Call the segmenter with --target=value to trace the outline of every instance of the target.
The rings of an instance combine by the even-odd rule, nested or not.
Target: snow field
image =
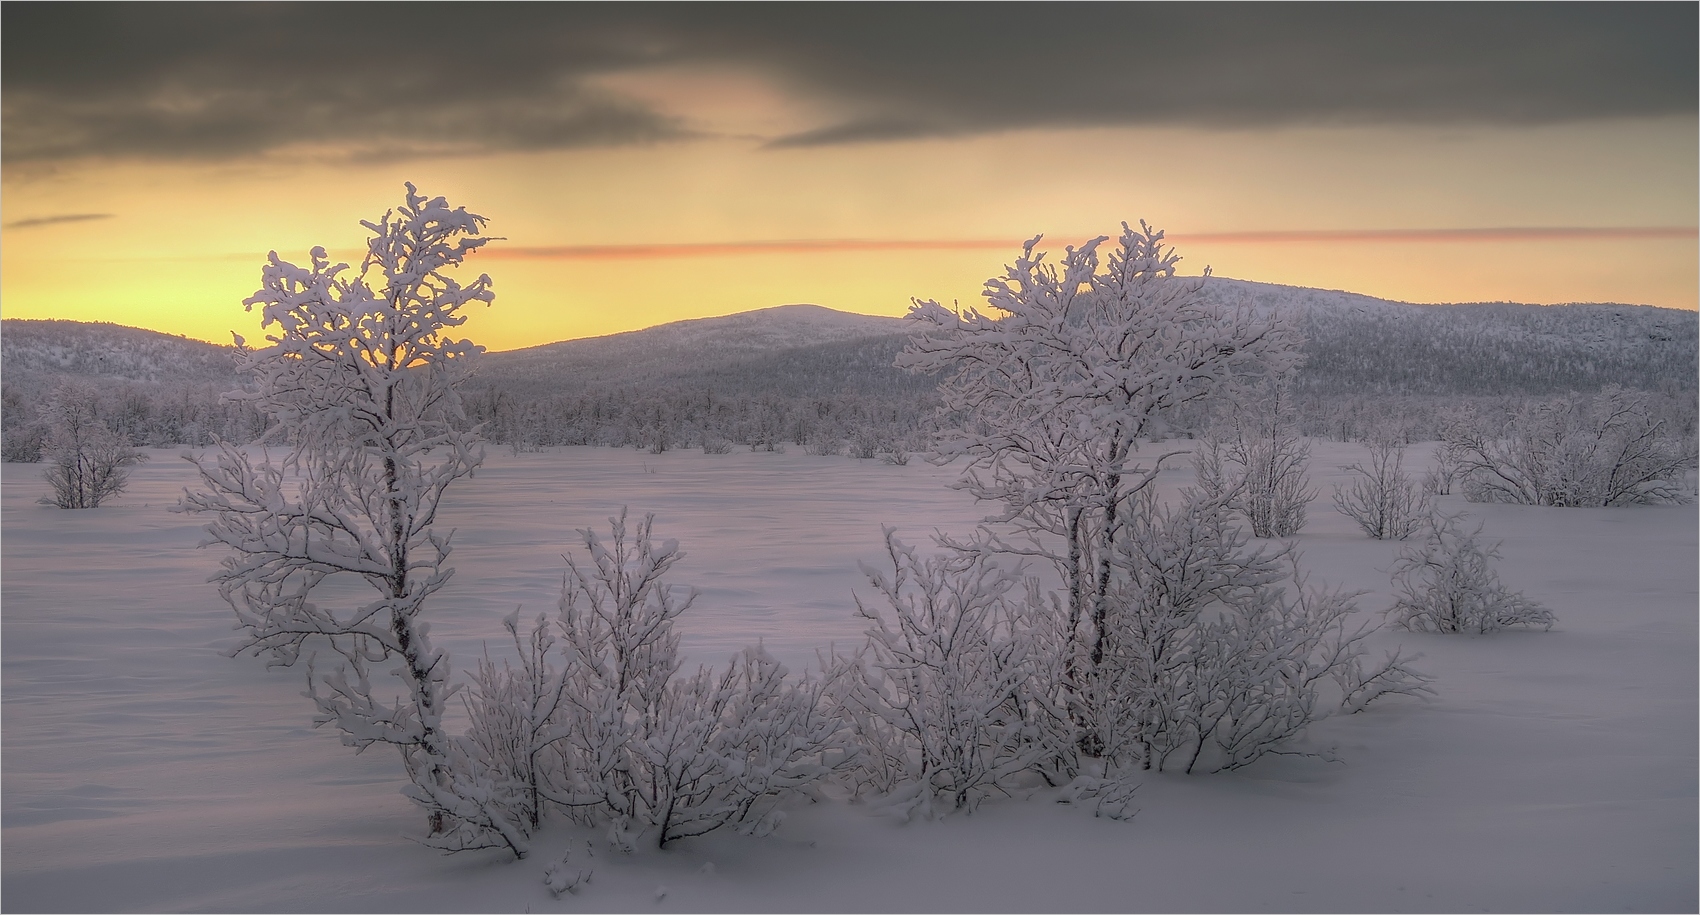
[[[1420,653],[1440,695],[1428,704],[1398,697],[1313,727],[1308,748],[1340,758],[1272,757],[1233,774],[1146,777],[1129,823],[1046,802],[987,801],[975,814],[900,825],[845,802],[792,805],[786,825],[765,840],[718,833],[625,857],[557,819],[524,862],[491,851],[444,857],[400,837],[419,827],[393,750],[356,755],[313,728],[300,673],[219,654],[234,643],[233,617],[206,580],[221,554],[197,549],[200,522],[165,510],[196,477],[174,450],[155,450],[110,508],[64,512],[34,503],[48,489],[36,465],[0,467],[0,658],[3,662],[3,891],[7,910],[517,911],[638,910],[1252,911],[1691,910],[1696,909],[1697,525],[1693,507],[1562,509],[1438,502],[1486,523],[1486,538],[1502,541],[1501,579],[1557,613],[1552,633],[1509,631],[1485,637],[1380,632],[1373,645]],[[934,528],[965,535],[988,510],[951,488],[951,468],[742,451],[717,456],[572,447],[516,456],[492,447],[484,467],[451,491],[442,525],[455,528],[455,579],[427,608],[433,637],[463,671],[485,647],[502,657],[502,615],[553,612],[575,528],[600,527],[622,506],[656,514],[656,536],[678,539],[687,555],[673,579],[703,592],[680,622],[690,663],[719,664],[757,638],[796,672],[830,643],[861,642],[850,591],[869,592],[855,562],[881,559],[881,523],[923,546]],[[1387,571],[1400,545],[1369,540],[1327,501],[1363,446],[1315,442],[1310,468],[1319,492],[1299,541],[1312,582],[1366,590],[1359,607],[1373,614],[1391,602]],[[591,839],[596,876],[581,895],[553,898],[541,882],[545,867]],[[1161,480],[1174,489],[1192,480],[1184,459]],[[1410,449],[1406,468],[1420,477],[1429,445]]]

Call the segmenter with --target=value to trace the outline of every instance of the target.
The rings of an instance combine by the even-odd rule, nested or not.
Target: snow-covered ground
[[[1313,728],[1309,747],[1340,758],[1272,757],[1232,774],[1146,777],[1133,820],[1119,823],[1037,797],[986,802],[975,813],[901,825],[844,801],[795,805],[778,833],[762,839],[716,834],[620,857],[591,833],[556,823],[524,862],[491,851],[446,857],[404,839],[421,817],[401,795],[399,761],[380,748],[358,757],[311,723],[299,673],[220,653],[234,642],[231,615],[206,580],[220,554],[197,550],[198,521],[166,511],[194,473],[163,449],[135,472],[130,492],[99,511],[61,511],[35,503],[46,490],[38,466],[4,465],[0,496],[3,682],[3,882],[5,910],[536,911],[626,910],[1195,911],[1694,911],[1697,906],[1697,525],[1694,507],[1557,509],[1440,502],[1486,523],[1487,536],[1504,541],[1501,578],[1557,612],[1556,629],[1479,637],[1378,633],[1376,645],[1420,652],[1440,694],[1428,703],[1398,697]],[[799,453],[667,454],[576,447],[514,457],[493,448],[485,467],[451,495],[457,577],[431,610],[434,637],[466,669],[486,641],[499,654],[503,614],[553,611],[574,529],[599,525],[622,505],[657,514],[656,535],[680,540],[687,555],[676,576],[703,593],[681,624],[693,662],[717,663],[756,638],[795,669],[812,663],[816,648],[860,641],[850,591],[864,587],[855,562],[880,559],[882,523],[921,543],[936,528],[965,534],[986,511],[947,486],[955,473],[917,460],[904,467]],[[1399,545],[1368,540],[1326,498],[1362,447],[1318,442],[1310,471],[1321,492],[1299,541],[1314,580],[1361,590],[1365,614],[1390,603],[1387,571]],[[553,898],[541,881],[545,865],[594,839],[594,879],[581,895]],[[1188,469],[1164,474],[1169,486],[1191,481]]]

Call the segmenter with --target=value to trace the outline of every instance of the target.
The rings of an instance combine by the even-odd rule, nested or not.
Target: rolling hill
[[[1212,278],[1205,294],[1221,302],[1284,311],[1305,331],[1307,360],[1297,382],[1301,392],[1318,395],[1537,395],[1593,391],[1609,384],[1648,390],[1695,390],[1697,377],[1697,313],[1645,306],[1602,304],[1542,306],[1501,303],[1413,305],[1342,292]],[[723,396],[779,394],[798,398],[846,395],[907,399],[927,394],[937,380],[898,371],[891,363],[904,344],[906,323],[898,318],[850,314],[815,305],[794,304],[486,355],[469,390],[505,394],[520,401],[606,391],[707,390]],[[120,325],[8,319],[0,323],[0,373],[12,402],[36,400],[61,379],[77,376],[103,386],[137,389],[234,386],[230,348]]]

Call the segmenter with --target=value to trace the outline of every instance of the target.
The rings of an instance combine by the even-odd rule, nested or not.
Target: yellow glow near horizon
[[[467,266],[495,278],[497,305],[471,315],[465,333],[495,351],[795,302],[873,314],[902,314],[913,296],[976,303],[982,282],[1013,257],[1021,240],[1043,231],[1052,250],[1141,218],[1169,230],[1189,272],[1352,291],[1405,301],[1611,301],[1694,309],[1700,264],[1693,238],[1244,241],[1210,237],[1227,232],[1589,226],[1694,226],[1697,221],[1696,140],[1692,118],[1512,130],[1292,129],[1274,131],[1126,130],[1033,131],[961,140],[760,152],[747,140],[705,141],[630,149],[359,164],[269,160],[209,166],[88,163],[51,172],[7,171],[0,248],[0,299],[5,317],[111,321],[221,342],[258,333],[257,317],[241,310],[269,249],[300,263],[313,245],[353,252],[366,238],[358,220],[375,218],[400,199],[403,180],[491,218],[489,233],[506,238]],[[1008,239],[1007,247],[911,250],[880,247],[678,253],[663,257],[524,257],[525,249],[834,239],[880,242]],[[108,217],[26,224],[59,215]]]

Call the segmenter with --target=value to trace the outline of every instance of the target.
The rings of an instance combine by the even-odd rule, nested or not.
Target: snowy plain
[[[392,752],[354,754],[311,724],[300,673],[221,654],[235,643],[231,613],[206,581],[221,556],[198,548],[199,521],[167,510],[195,476],[176,450],[155,449],[120,499],[95,511],[61,511],[35,503],[47,491],[38,465],[0,467],[0,657],[3,661],[0,908],[34,911],[1695,911],[1697,899],[1697,604],[1697,516],[1693,506],[1572,509],[1467,504],[1451,495],[1440,506],[1485,522],[1488,539],[1503,541],[1502,580],[1556,612],[1555,629],[1477,637],[1378,632],[1374,646],[1418,652],[1440,695],[1428,703],[1399,697],[1313,727],[1306,749],[1338,757],[1271,757],[1231,774],[1146,776],[1129,822],[1034,797],[989,800],[972,814],[900,824],[850,802],[794,803],[782,828],[769,838],[714,834],[624,856],[608,850],[597,832],[555,822],[523,862],[492,851],[443,856],[403,837],[421,825]],[[516,456],[492,447],[483,469],[452,491],[443,524],[456,528],[453,584],[431,604],[432,636],[464,671],[485,647],[501,655],[503,615],[553,612],[575,528],[600,527],[622,506],[656,514],[656,536],[678,539],[687,555],[675,577],[702,594],[680,623],[691,663],[719,664],[757,638],[795,671],[813,664],[816,649],[861,641],[851,591],[868,592],[856,562],[880,560],[882,523],[923,544],[935,528],[963,536],[989,511],[949,486],[956,471],[914,459],[906,467],[801,453],[668,454],[572,447]],[[1391,602],[1387,572],[1400,545],[1368,540],[1327,499],[1361,445],[1316,442],[1310,472],[1320,492],[1298,541],[1313,581],[1366,591],[1358,605],[1372,616]],[[579,896],[552,897],[541,881],[546,864],[592,840],[595,876]],[[1161,479],[1173,489],[1192,481],[1184,459]],[[1413,446],[1409,461],[1422,470],[1429,446]]]

